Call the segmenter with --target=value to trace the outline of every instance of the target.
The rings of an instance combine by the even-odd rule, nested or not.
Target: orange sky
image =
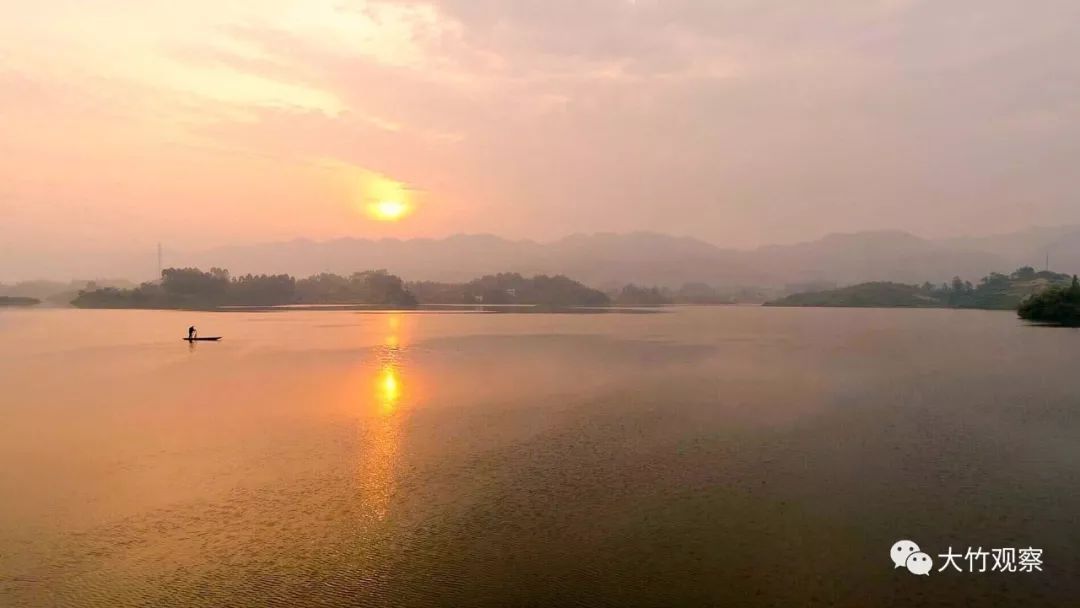
[[[94,0],[0,0],[0,239],[11,256],[68,247],[87,252],[143,247],[162,241],[183,249],[300,237],[439,236],[465,231],[544,240],[574,232],[656,230],[737,247],[809,239],[831,231],[896,228],[931,236],[996,232],[1027,225],[1080,222],[1080,192],[1078,3],[1052,0],[1035,6],[1009,1],[823,0],[815,3],[736,0],[371,0]],[[376,222],[365,211],[388,188],[406,198],[413,211],[399,223]]]

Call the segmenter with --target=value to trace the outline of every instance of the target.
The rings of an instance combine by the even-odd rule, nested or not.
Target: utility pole
[[[157,264],[158,268],[157,277],[159,281],[162,278],[163,264],[163,255],[161,242],[158,242],[157,247]]]

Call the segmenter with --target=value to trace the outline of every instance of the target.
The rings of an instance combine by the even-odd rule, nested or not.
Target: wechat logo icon
[[[921,551],[919,547],[915,542],[908,540],[899,540],[893,544],[890,550],[890,557],[894,564],[894,568],[904,567],[913,574],[920,575],[928,575],[932,568],[933,564],[931,557],[927,554]]]

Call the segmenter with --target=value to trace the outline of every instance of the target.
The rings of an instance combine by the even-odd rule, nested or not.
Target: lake
[[[687,307],[656,314],[498,314],[319,311],[197,313],[170,311],[3,310],[0,320],[0,606],[159,606],[690,605],[765,606],[1066,605],[1080,598],[1080,330],[1026,326],[1007,311]],[[1041,572],[991,572],[938,570],[947,549],[1040,548]],[[935,562],[929,577],[894,568],[889,549],[900,538],[915,541]],[[223,341],[190,345],[180,339],[191,324]]]

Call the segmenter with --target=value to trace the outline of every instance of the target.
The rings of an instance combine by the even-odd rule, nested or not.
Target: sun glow
[[[371,204],[368,208],[369,215],[373,218],[380,221],[395,221],[399,220],[409,213],[409,204],[396,200],[382,200]]]
[[[380,380],[382,396],[388,401],[395,401],[399,397],[400,391],[397,378],[394,370],[390,369],[383,370],[381,381]]]
[[[358,182],[358,197],[363,205],[363,210],[369,218],[381,222],[395,222],[404,218],[413,212],[414,208],[411,189],[403,183],[380,174],[369,171],[363,171]]]

